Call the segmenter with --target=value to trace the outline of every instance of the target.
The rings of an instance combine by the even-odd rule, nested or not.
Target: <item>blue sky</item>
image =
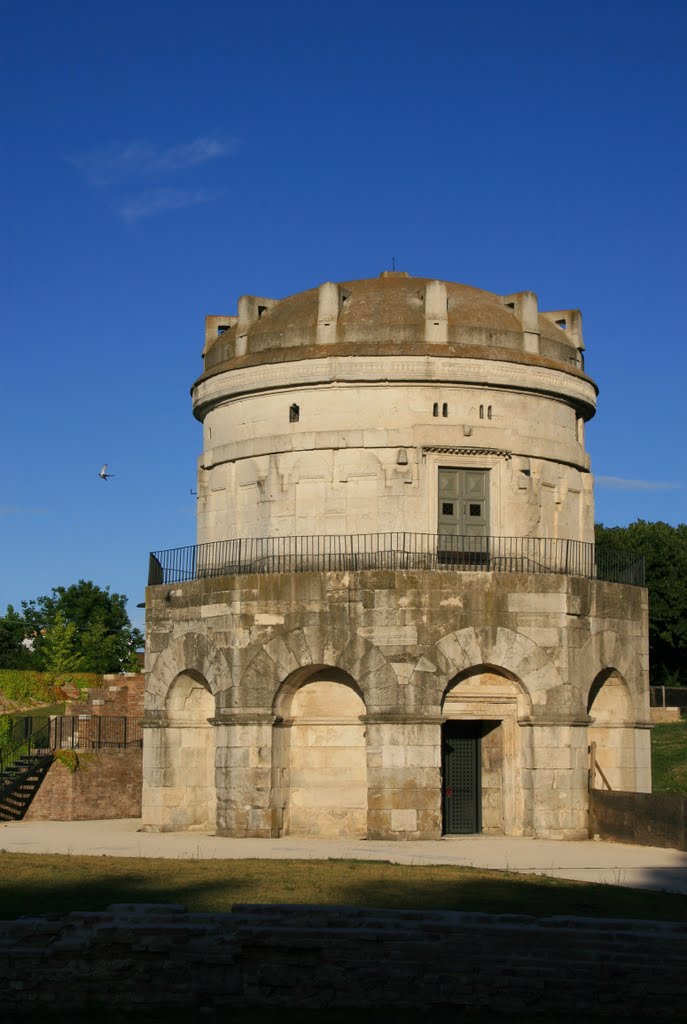
[[[395,263],[412,274],[455,280],[503,293],[533,289],[543,308],[582,308],[589,370],[600,386],[599,410],[586,435],[597,479],[597,519],[611,526],[640,518],[685,522],[685,239],[687,3],[664,0],[489,2],[278,3],[6,0],[2,5],[1,317],[3,377],[0,609],[84,577],[127,595],[133,620],[139,623],[149,550],[194,543],[195,469],[202,433],[191,413],[189,387],[200,372],[204,315],[234,312],[243,292],[280,297],[321,283],[375,275]],[[116,477],[104,484],[96,474],[106,460]]]

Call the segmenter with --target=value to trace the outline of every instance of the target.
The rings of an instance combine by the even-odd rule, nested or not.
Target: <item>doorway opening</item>
[[[482,723],[478,721],[446,721],[442,729],[442,792],[443,832],[450,835],[480,833],[482,826],[481,773],[481,755]]]
[[[439,467],[438,474],[438,512],[437,533],[439,537],[438,552],[440,562],[449,563],[483,564],[488,561],[489,509],[489,471]]]

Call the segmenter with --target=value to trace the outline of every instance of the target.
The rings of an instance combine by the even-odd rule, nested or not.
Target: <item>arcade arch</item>
[[[275,703],[275,722],[273,744],[274,765],[272,794],[278,835],[344,836],[350,838],[366,836],[367,830],[367,777],[365,727],[362,718],[367,710],[362,695],[352,677],[340,669],[323,666],[298,671],[282,684]]]
[[[623,676],[615,668],[606,668],[597,675],[590,689],[587,705],[587,711],[591,720],[588,730],[589,745],[595,744],[595,759],[612,789],[633,791],[637,788],[635,748],[635,726],[632,701],[628,686]],[[596,778],[596,788],[602,788],[602,780]]]
[[[529,832],[531,822],[530,791],[523,784],[526,766],[531,763],[531,730],[520,728],[519,720],[528,719],[531,711],[529,696],[518,678],[503,669],[482,665],[463,671],[453,679],[445,691],[442,703],[442,808],[445,833],[482,832],[486,834],[522,835]]]
[[[209,720],[214,717],[215,703],[208,682],[201,673],[191,670],[180,673],[173,681],[166,698],[166,718],[165,741],[167,746],[164,777],[165,799],[168,807],[167,830],[214,830],[216,823],[215,764],[214,730]]]

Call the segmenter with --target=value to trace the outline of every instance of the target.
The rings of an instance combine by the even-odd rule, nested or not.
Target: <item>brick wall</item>
[[[592,790],[590,794],[590,836],[598,835],[606,840],[682,850],[687,850],[687,796],[675,793],[643,793],[597,790]]]
[[[3,965],[3,1010],[30,1013],[53,1007],[57,992],[61,1011],[103,1007],[124,1012],[181,1008],[203,1012],[203,1020],[227,1020],[227,1007],[255,1006],[324,1008],[339,1007],[416,1008],[424,1010],[454,1008],[460,1021],[460,1010],[537,1016],[542,1020],[558,1019],[558,1014],[643,1020],[683,1020],[687,988],[687,925],[658,922],[601,920],[567,917],[537,919],[527,916],[445,912],[363,910],[349,907],[285,906],[234,907],[231,914],[186,913],[182,907],[131,904],[95,913],[74,912],[62,918],[29,918],[0,922],[0,961]]]
[[[128,673],[124,674],[111,674],[102,676],[102,686],[96,689],[89,689],[87,697],[84,701],[72,700],[66,702],[65,715],[89,714],[103,716],[125,716],[139,719],[143,717],[144,709],[144,690],[145,678],[142,673]]]
[[[103,750],[92,753],[76,751],[81,764],[73,774],[59,759],[54,761],[26,813],[25,820],[55,820],[64,821],[141,817],[142,751],[139,747],[121,750]]]

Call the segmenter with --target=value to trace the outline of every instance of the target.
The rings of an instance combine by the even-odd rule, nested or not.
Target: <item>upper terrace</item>
[[[148,585],[170,584],[224,575],[377,570],[403,570],[545,574],[560,574],[644,587],[644,558],[629,551],[618,551],[574,540],[524,537],[466,537],[403,532],[349,535],[321,535],[233,539],[152,552],[150,556]]]

